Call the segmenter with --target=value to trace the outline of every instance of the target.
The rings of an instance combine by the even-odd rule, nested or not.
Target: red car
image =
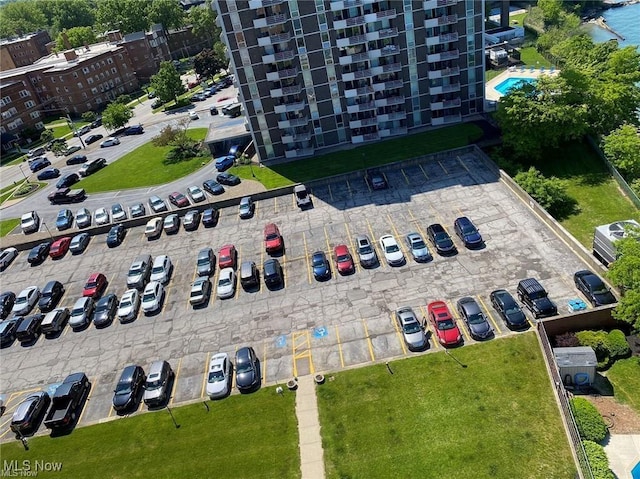
[[[105,275],[101,273],[93,273],[88,279],[84,287],[82,297],[90,297],[94,299],[99,298],[106,288],[107,282]]]
[[[188,206],[191,204],[190,203],[186,196],[181,193],[177,192],[173,192],[168,197],[170,202],[174,205],[178,207],[183,207]]]
[[[52,259],[60,258],[64,256],[67,252],[71,241],[71,237],[64,237],[55,241],[51,246],[49,254]]]
[[[283,249],[284,244],[283,239],[276,224],[270,223],[265,226],[264,233],[265,248],[267,253],[272,253],[277,252]]]
[[[234,245],[228,244],[222,247],[219,251],[218,259],[219,263],[219,268],[221,269],[230,267],[235,269],[236,267],[237,252]]]
[[[461,333],[446,304],[442,301],[434,301],[427,306],[429,319],[432,324],[440,343],[445,346],[458,345],[462,340]]]
[[[338,272],[341,274],[349,274],[355,272],[354,263],[352,257],[346,245],[341,244],[334,247],[334,253],[336,260]]]

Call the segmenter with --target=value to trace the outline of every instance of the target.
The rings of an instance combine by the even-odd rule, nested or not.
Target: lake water
[[[610,27],[624,37],[624,41],[618,40],[620,47],[633,45],[640,49],[640,3],[606,10],[602,15]],[[595,42],[603,42],[616,37],[609,32],[593,24],[587,24],[585,27]]]

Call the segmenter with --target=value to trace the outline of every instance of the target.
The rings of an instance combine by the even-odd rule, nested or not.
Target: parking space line
[[[310,266],[308,247],[306,240],[306,236],[304,232],[302,233],[303,237],[303,242],[305,253],[305,257],[307,269],[308,277],[308,284],[311,284],[311,264]]]
[[[332,202],[334,201],[334,200],[331,189],[330,183],[327,184],[329,194]]]
[[[259,269],[262,268],[263,268],[264,263],[264,259],[265,251],[264,246],[261,250],[261,255]],[[262,287],[262,281],[259,281],[258,284],[258,292],[261,293],[262,293],[263,288]]]
[[[411,218],[411,221],[414,221],[419,234],[420,234],[423,240],[425,240],[425,245],[426,243],[427,237],[425,233],[420,224],[420,220],[414,216],[413,212],[409,209],[408,208],[408,212]]]
[[[231,380],[232,379],[231,385],[231,389],[233,390],[235,386],[235,384],[236,374],[232,374]],[[238,347],[237,345],[235,348],[235,352],[237,353]],[[234,368],[235,370],[235,365]],[[235,357],[235,354],[234,355]]]
[[[391,320],[394,326],[397,335],[400,342],[403,353],[405,356],[407,353],[406,346],[405,346],[403,338],[398,325],[397,322],[397,314],[398,313],[394,312],[391,315]]]
[[[170,286],[164,289],[164,295],[162,307],[160,313],[160,314],[164,313],[165,308],[166,310],[166,306],[168,303],[168,299],[170,291],[172,287],[173,286]]]
[[[349,194],[350,197],[354,195],[353,194],[348,179],[345,179],[346,183]]]
[[[286,255],[283,250],[282,259],[282,267],[283,283],[286,284],[286,277],[287,279],[286,268],[287,264]]]
[[[452,316],[458,327],[462,332],[465,337],[465,342],[471,340],[465,324],[461,324],[461,323],[465,323],[455,314],[456,310],[452,307],[452,305],[449,300],[445,300],[445,304],[446,303],[448,308],[452,315]]]
[[[349,244],[351,255],[352,253],[352,258],[356,253],[355,246],[354,248],[353,238],[350,231],[348,224],[349,223],[345,223],[345,227]],[[354,258],[353,262],[354,266],[354,271],[357,271],[360,265]]]
[[[173,389],[171,393],[170,405],[173,405],[175,397],[175,391],[177,386],[178,378],[181,370],[182,358],[183,360],[182,356],[179,360],[178,366],[175,372],[174,377],[173,385]]]
[[[409,179],[404,171],[405,170],[401,168],[400,170],[404,178],[407,185],[410,185],[410,183]]]
[[[330,259],[332,256],[332,251],[329,239],[328,233],[325,226],[323,226],[324,232],[327,248],[327,255]],[[330,260],[329,262],[331,263],[332,261]]]
[[[241,251],[240,247],[237,247],[236,250],[237,254],[236,259],[236,266],[235,270],[237,271],[240,269],[241,261],[240,262],[241,255]],[[235,292],[234,299],[236,299],[239,297],[239,293],[241,288],[238,284],[239,280],[236,273],[235,282],[236,282],[235,287]]]
[[[341,342],[339,334],[339,330],[338,326],[335,326],[337,342],[338,347],[339,351],[339,355],[341,364],[341,367],[344,368],[344,360],[343,355]]]
[[[456,157],[458,161],[469,174],[472,175],[471,171],[469,170],[467,166],[462,160],[458,154]]]
[[[209,352],[208,351],[207,356],[205,363],[205,369],[202,383],[201,396],[199,397],[204,398],[205,396],[206,388],[209,365],[211,353]]]
[[[368,180],[367,180],[366,176],[364,177],[363,178],[367,187],[370,194],[372,191],[371,187]]]
[[[365,319],[361,319],[364,328],[367,341],[368,345],[369,352],[371,357],[371,362],[375,361],[375,357],[374,355],[372,342],[370,337],[366,323]]]
[[[426,179],[428,180],[429,178],[422,165],[423,164],[418,164],[419,167]]]
[[[377,239],[374,234],[372,227],[368,219],[369,218],[365,218],[371,237],[371,242],[378,258],[380,259],[379,263],[381,268],[382,266],[383,268],[383,264],[387,264],[386,261],[381,261],[384,257],[379,248]]]
[[[309,330],[304,331],[292,332],[292,348],[294,377],[298,377],[297,360],[300,359],[307,358],[309,362],[310,372],[312,375],[314,372],[313,364],[311,356],[310,335]],[[301,348],[306,347],[302,352],[296,352]],[[303,342],[297,342],[301,337]]]
[[[448,172],[440,160],[438,160],[439,165],[440,165],[444,172],[444,173],[448,175],[449,174]]]
[[[480,296],[481,295],[477,295],[476,297],[479,301],[487,314],[492,323],[495,328],[496,333],[500,332],[501,334],[502,332],[498,326],[498,325],[490,311]]]
[[[404,242],[395,225],[390,215],[391,214],[387,214],[388,221],[391,226],[397,241],[397,242],[401,249],[404,255],[406,256],[409,254],[406,250]]]
[[[263,340],[263,362],[261,363],[262,381],[264,383],[266,382],[267,376],[266,371],[267,359],[266,342],[267,341]]]
[[[90,403],[89,402],[98,382],[98,377],[95,377],[93,381],[91,381],[91,387],[87,396],[84,403],[80,416],[77,421],[76,424],[80,424],[86,411],[88,406],[87,403]]]
[[[386,178],[386,174],[383,172],[381,172],[381,173],[384,178],[387,185],[389,185],[390,184],[387,177]]]

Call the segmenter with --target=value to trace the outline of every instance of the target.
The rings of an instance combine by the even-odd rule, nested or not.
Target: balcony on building
[[[305,99],[301,97],[284,97],[280,99],[280,103],[274,106],[274,111],[276,114],[280,114],[300,111],[304,109],[306,105]]]
[[[273,53],[267,54],[262,56],[262,62],[265,64],[270,64],[284,61],[288,61],[292,60],[295,56],[295,52],[290,49],[285,49],[287,50],[276,51]]]
[[[383,107],[398,105],[401,105],[405,103],[405,96],[398,93],[390,93],[376,92],[376,99],[374,100],[376,108]]]
[[[281,140],[284,143],[290,144],[294,143],[303,142],[309,142],[311,139],[311,135],[312,135],[310,131],[289,131],[282,135]]]
[[[256,17],[253,21],[253,25],[256,29],[269,27],[283,24],[288,21],[288,17],[283,7],[279,5],[257,9],[256,13]]]
[[[459,50],[455,48],[444,50],[437,52],[427,54],[427,60],[429,63],[433,63],[441,61],[455,60],[459,58]]]
[[[249,0],[249,8],[252,9],[258,9],[270,7],[280,4],[285,2],[287,0]]]
[[[289,31],[285,31],[280,28],[276,32],[268,31],[258,38],[258,45],[264,47],[271,45],[284,44],[288,43],[291,39],[292,35]]]
[[[299,74],[299,70],[296,66],[292,66],[279,69],[272,69],[272,71],[266,73],[266,79],[269,81],[277,81],[286,79],[290,78],[294,78]]]
[[[314,154],[314,149],[311,145],[307,147],[302,147],[285,150],[285,157],[289,159],[306,157],[310,156]]]
[[[348,28],[369,23],[373,23],[384,20],[391,20],[397,16],[396,9],[386,9],[375,11],[371,11],[378,7],[379,3],[366,5],[362,10],[363,14],[355,16],[345,16],[349,13],[341,12],[334,15],[334,28],[339,29]]]
[[[441,110],[460,107],[461,105],[461,99],[458,97],[447,98],[449,97],[441,98],[437,97],[432,97],[430,105],[430,110]]]
[[[278,121],[278,127],[281,129],[286,129],[305,126],[309,124],[309,118],[307,115],[297,116],[293,114],[283,115],[281,120]]]
[[[400,72],[402,69],[402,64],[399,62],[391,62],[393,63],[388,63],[373,67],[370,70],[372,75],[379,75],[389,73]]]
[[[340,54],[339,61],[340,65],[348,65],[369,60],[370,56],[364,45],[360,45],[353,47],[348,47],[340,49]]]
[[[361,112],[365,112],[371,110],[375,110],[376,107],[375,102],[368,97],[363,97],[355,100],[349,99],[347,106],[347,112],[351,114]]]
[[[366,34],[368,41],[374,41],[389,38],[398,37],[398,29],[394,27],[391,28],[385,28],[372,32]]]
[[[369,112],[350,114],[349,127],[353,129],[356,128],[362,128],[377,125],[378,121],[373,111],[367,111]]]
[[[349,82],[343,87],[345,88],[344,93],[345,98],[351,98],[359,96],[366,95],[374,93],[374,89],[371,85],[367,84],[366,80],[361,80],[358,82]],[[359,83],[362,82],[362,85]]]
[[[330,9],[334,12],[343,10],[364,5],[365,0],[339,0],[337,1],[331,1]],[[366,3],[372,3],[373,0],[366,0]]]
[[[458,18],[456,14],[450,15],[441,15],[426,19],[424,23],[425,28],[430,28],[441,27],[447,25],[455,24],[458,22]]]
[[[347,31],[339,31],[336,43],[337,48],[344,48],[349,46],[353,46],[366,43],[368,42],[368,38],[366,33],[351,33]]]
[[[431,95],[442,94],[446,93],[459,92],[461,87],[459,82],[452,83],[440,84],[434,86],[430,86],[429,91]]]
[[[379,130],[379,137],[382,138],[401,135],[406,135],[408,130],[406,126],[397,126],[399,127],[384,128]]]
[[[452,76],[459,75],[460,71],[459,66],[439,66],[436,64],[429,64],[428,78],[431,80],[432,79],[442,78]]]
[[[432,117],[431,121],[432,125],[436,126],[437,125],[441,125],[453,123],[459,123],[461,120],[461,113],[449,113],[442,116],[436,117]]]
[[[431,10],[439,8],[447,7],[452,6],[458,3],[458,0],[425,0],[423,3],[423,10]]]
[[[443,33],[435,36],[427,37],[426,42],[427,46],[429,46],[458,41],[458,32],[452,32],[450,33]]]
[[[402,120],[406,119],[407,115],[406,111],[403,110],[398,106],[391,107],[378,109],[377,116],[378,123],[393,121]]]
[[[377,131],[376,132],[363,134],[354,135],[353,134],[351,138],[352,144],[357,144],[366,142],[371,141],[375,141],[380,139],[380,137]]]
[[[300,94],[303,90],[302,84],[296,82],[292,82],[284,85],[280,85],[270,90],[270,94],[271,98],[278,98],[290,95],[296,95]]]

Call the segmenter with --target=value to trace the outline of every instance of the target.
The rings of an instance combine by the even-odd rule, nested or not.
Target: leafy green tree
[[[95,21],[95,12],[96,6],[94,0],[48,0],[36,2],[41,10],[47,19],[47,23],[50,27],[50,32],[55,33],[63,31],[65,29],[69,29],[77,27],[89,27],[94,25]]]
[[[178,28],[184,26],[185,17],[185,13],[178,2],[174,0],[154,0],[149,10],[149,18],[152,23],[161,23],[165,31],[171,28]]]
[[[222,60],[218,54],[212,49],[204,49],[194,57],[194,68],[196,73],[203,78],[211,78],[221,70],[227,67],[227,63],[226,59]]]
[[[7,37],[15,35],[20,35],[47,28],[47,19],[40,9],[37,2],[26,0],[19,0],[14,2],[4,4],[0,9],[0,37]]]
[[[48,142],[54,139],[54,135],[52,131],[50,129],[46,129],[41,132],[40,139],[43,142]]]
[[[634,126],[629,124],[624,124],[603,138],[603,149],[606,156],[625,177],[630,180],[640,178],[640,138]]]
[[[148,14],[152,4],[152,0],[99,0],[97,4],[96,21],[102,29],[109,30],[119,30],[124,34],[147,30],[150,25],[150,20]]]
[[[52,145],[51,150],[53,154],[57,157],[60,156],[64,156],[65,151],[68,149],[68,145],[66,141],[67,140],[64,141],[56,142]]]
[[[130,103],[132,100],[130,95],[126,94],[121,94],[123,95],[119,95],[114,101],[114,102],[126,105]]]
[[[614,329],[608,333],[607,342],[608,340],[608,347],[610,356],[612,363],[618,359],[625,358],[631,354],[631,350],[624,334],[620,329]]]
[[[81,117],[83,121],[88,122],[92,122],[97,118],[97,114],[95,112],[91,111],[86,111],[88,112],[83,113]]]
[[[63,51],[69,48],[65,45],[64,36],[65,32],[66,34],[71,48],[76,48],[92,44],[97,42],[97,37],[91,27],[86,26],[84,27],[75,27],[64,31],[59,34],[56,39],[56,51]]]
[[[618,253],[618,258],[610,265],[607,276],[611,282],[620,288],[622,295],[617,305],[613,311],[613,316],[617,319],[629,323],[637,333],[640,330],[640,231],[631,230],[628,237],[621,239],[616,242],[616,249]]]
[[[110,130],[116,130],[126,125],[133,116],[133,110],[125,104],[115,102],[111,102],[102,113],[102,119],[104,127]]]
[[[555,217],[563,217],[571,213],[575,207],[576,202],[567,194],[565,184],[556,177],[546,178],[534,167],[530,167],[529,170],[518,173],[513,179],[544,208]]]
[[[178,72],[172,62],[162,62],[159,70],[157,74],[151,77],[151,86],[160,100],[165,103],[171,100],[176,100],[179,95],[185,92],[185,88]]]
[[[204,37],[212,39],[217,39],[220,37],[221,29],[216,23],[216,12],[212,7],[211,0],[206,0],[205,5],[191,8],[188,13],[188,22],[191,26],[193,34],[200,37]]]
[[[544,19],[545,25],[549,26],[552,25],[558,25],[561,21],[562,17],[564,13],[563,9],[562,0],[538,0],[537,5],[542,11]]]
[[[613,317],[621,321],[629,323],[636,333],[640,332],[640,289],[631,289],[633,290],[626,291],[613,311]]]

